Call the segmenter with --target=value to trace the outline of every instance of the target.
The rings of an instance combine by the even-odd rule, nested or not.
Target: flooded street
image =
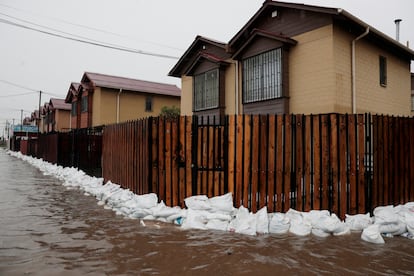
[[[386,238],[386,243],[382,245],[372,244],[362,241],[359,233],[340,237],[318,238],[312,235],[307,237],[267,235],[254,237],[219,231],[182,230],[175,225],[146,221],[144,226],[139,220],[126,219],[98,205],[96,198],[85,196],[80,190],[69,190],[53,177],[45,176],[38,170],[22,160],[9,156],[0,148],[0,275],[291,275],[351,274],[362,275],[414,275],[414,241],[400,237]]]

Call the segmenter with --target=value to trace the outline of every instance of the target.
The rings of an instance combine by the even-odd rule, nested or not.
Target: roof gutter
[[[355,48],[356,42],[369,34],[370,30],[370,26],[366,27],[366,31],[362,34],[356,38],[352,41],[352,88],[352,110],[353,114],[356,114],[357,110],[357,101],[356,92],[357,94],[356,87],[356,67]]]

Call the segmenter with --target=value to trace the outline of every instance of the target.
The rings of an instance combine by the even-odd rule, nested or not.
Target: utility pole
[[[38,136],[40,131],[41,115],[41,99],[42,91],[39,91],[39,103],[38,118]]]
[[[22,133],[23,123],[23,109],[21,109],[21,123],[20,130]]]

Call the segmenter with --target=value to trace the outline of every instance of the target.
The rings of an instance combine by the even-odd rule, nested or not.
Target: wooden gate
[[[201,117],[193,120],[192,155],[193,173],[192,171],[193,182],[193,194],[204,194],[210,197],[224,194],[228,192],[227,168],[228,160],[227,147],[228,143],[227,138],[228,137],[226,123],[222,122],[225,120],[219,120],[215,117],[209,117],[205,118]]]

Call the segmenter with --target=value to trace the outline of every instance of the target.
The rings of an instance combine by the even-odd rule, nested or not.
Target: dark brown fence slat
[[[362,115],[356,115],[358,127],[357,135],[358,139],[357,145],[358,151],[358,160],[357,158],[358,164],[357,163],[358,171],[358,204],[356,212],[353,214],[361,213],[365,213],[370,211],[366,209],[366,201],[367,203],[366,195],[367,197],[366,190],[366,186],[368,186],[366,183],[365,172],[366,174],[365,163],[365,151],[366,153],[365,144],[365,140],[366,138],[364,116]]]
[[[311,170],[313,162],[312,157],[312,148],[313,150],[312,143],[313,143],[312,136],[312,120],[313,116],[312,115],[308,116],[305,116],[305,134],[304,153],[305,151],[304,158],[304,183],[305,187],[304,190],[305,194],[304,199],[304,211],[310,211],[312,208],[312,196],[311,198],[312,190],[312,175]]]
[[[338,187],[339,182],[338,175],[339,162],[338,161],[339,156],[338,153],[338,114],[331,114],[330,117],[330,167],[330,173],[329,190],[330,188],[329,198],[330,204],[328,204],[329,207],[334,213],[339,214],[338,205],[339,202],[338,197],[339,190]]]
[[[251,208],[252,212],[256,212],[257,210],[258,189],[259,169],[259,147],[260,139],[259,135],[260,131],[259,132],[260,125],[259,120],[259,116],[253,116],[252,124],[252,128],[251,143],[252,144],[251,151],[251,195],[250,193],[251,201]]]
[[[276,129],[276,116],[272,115],[268,117],[268,148],[267,152],[268,158],[267,156],[268,168],[268,177],[267,181],[268,187],[268,204],[267,204],[269,212],[276,212],[276,192],[275,188],[276,164],[275,156],[276,152],[276,137],[275,133]]]
[[[258,185],[259,185],[258,189],[259,193],[259,203],[258,208],[262,208],[267,205],[268,189],[267,190],[268,184],[268,174],[269,170],[267,166],[267,161],[269,158],[269,147],[268,120],[268,116],[264,115],[260,115],[260,127],[259,134],[260,138],[259,151],[259,163],[260,161],[259,170],[259,181]]]
[[[281,212],[283,211],[283,193],[284,171],[284,142],[283,137],[284,128],[283,130],[284,120],[284,115],[278,115],[276,119],[277,126],[276,129],[277,133],[276,134],[276,143],[277,147],[276,158],[276,211]]]
[[[294,151],[295,159],[295,173],[296,203],[295,207],[297,210],[304,211],[303,204],[303,188],[302,184],[303,176],[303,128],[302,115],[296,115],[295,118],[295,145],[295,153]]]
[[[283,196],[284,200],[283,205],[283,212],[287,212],[291,207],[291,191],[292,193],[291,184],[292,186],[291,177],[292,171],[291,171],[292,145],[292,116],[286,115],[284,117],[285,128],[284,135],[284,140],[285,144],[284,149],[284,175]]]
[[[347,142],[348,147],[349,173],[348,171],[349,187],[349,210],[347,210],[348,214],[356,214],[358,211],[358,196],[359,192],[357,180],[357,158],[358,154],[357,149],[358,142],[356,132],[357,134],[357,125],[358,123],[355,115],[348,115],[347,118],[348,144]],[[347,166],[347,164],[341,163],[341,169],[344,170],[344,165]]]
[[[236,149],[235,151],[236,143],[236,125],[235,127],[236,117],[233,115],[228,117],[228,181],[227,185],[228,189],[228,192],[232,193],[235,198],[236,194],[235,185],[236,179],[235,181],[236,169]]]
[[[322,188],[321,195],[321,209],[329,209],[329,183],[330,171],[329,173],[330,167],[329,161],[330,153],[330,147],[328,134],[329,126],[329,122],[328,119],[330,118],[326,115],[321,115],[321,145],[322,157],[321,174],[322,182],[321,190]]]
[[[313,149],[314,155],[313,159],[314,173],[314,177],[313,195],[312,200],[313,204],[311,207],[318,210],[322,209],[322,203],[321,205],[322,199],[321,194],[322,184],[321,186],[322,176],[321,168],[322,162],[322,148],[321,150],[322,137],[320,128],[321,126],[321,115],[312,117],[313,125]]]
[[[338,215],[343,219],[345,219],[345,214],[348,213],[349,215],[349,194],[347,190],[348,184],[347,172],[349,171],[350,166],[348,166],[349,162],[348,161],[351,154],[349,149],[347,147],[348,136],[347,133],[348,130],[347,125],[347,115],[339,115],[339,149],[338,153],[339,163],[339,182],[338,189],[339,199],[338,197],[339,202],[339,206]],[[352,190],[355,191],[355,188]],[[354,185],[355,187],[355,180]]]

